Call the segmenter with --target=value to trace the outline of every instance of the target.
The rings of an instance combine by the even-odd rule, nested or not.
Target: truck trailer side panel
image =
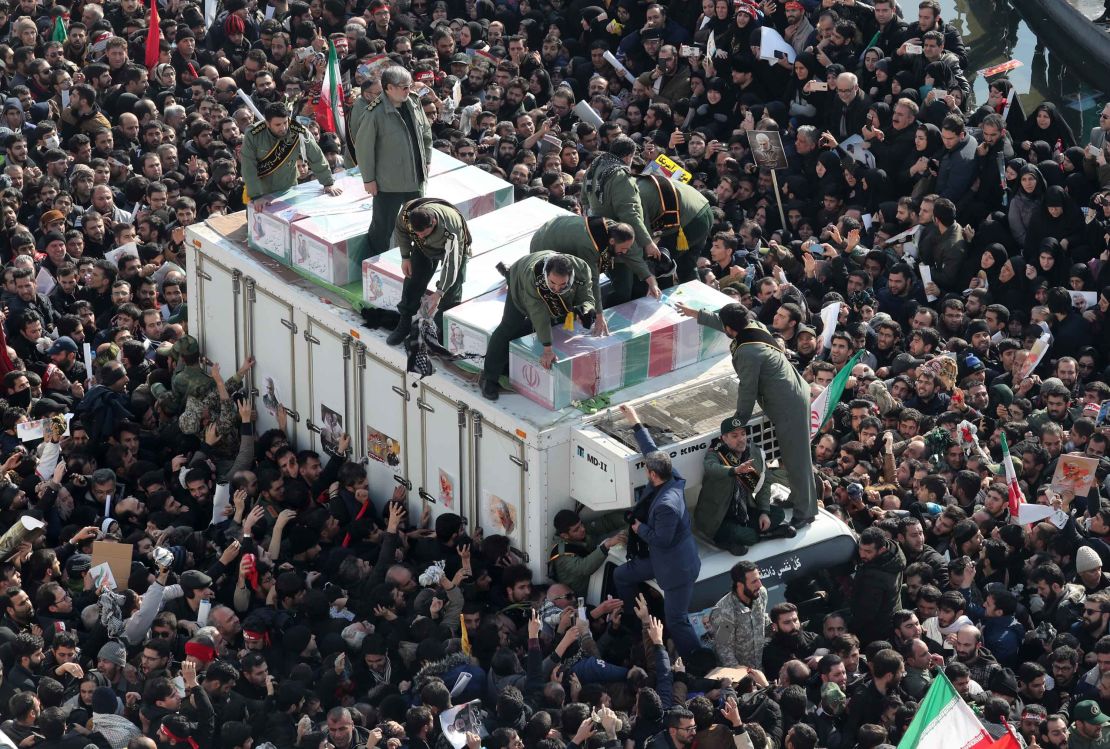
[[[198,253],[195,262],[189,264],[191,278],[188,278],[188,287],[193,293],[194,302],[190,306],[195,312],[190,317],[190,332],[198,339],[202,350],[208,358],[221,363],[225,371],[233,371],[243,354],[241,335],[242,313],[241,307],[242,275],[240,270],[215,258]],[[237,364],[228,368],[231,361]]]

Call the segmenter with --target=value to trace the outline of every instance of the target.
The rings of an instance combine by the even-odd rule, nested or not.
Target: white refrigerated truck
[[[237,214],[187,228],[189,331],[198,338],[205,355],[228,370],[250,355],[257,361],[248,381],[258,396],[259,429],[276,426],[276,417],[265,404],[279,401],[287,410],[295,447],[320,450],[324,421],[335,422],[352,435],[352,449],[366,464],[372,496],[381,502],[399,481],[410,486],[411,516],[419,515],[421,497],[431,503],[433,515],[454,511],[489,533],[507,534],[540,579],[545,577],[554,513],[579,502],[587,512],[630,508],[635,488],[647,481],[633,442],[615,423],[615,410],[590,416],[572,408],[552,412],[517,394],[490,403],[479,395],[475,377],[437,362],[437,373],[422,380],[406,371],[405,351],[385,345],[385,331],[369,330],[348,303],[269,258],[246,248],[246,215]],[[619,392],[613,401],[634,403],[688,481],[687,500],[693,504],[700,486],[702,460],[724,414],[735,408],[736,383],[728,357],[689,366]],[[751,551],[773,593],[792,578],[849,560],[856,542],[847,525],[825,512],[795,539],[758,543]],[[737,558],[705,544],[702,574],[695,591],[694,610],[710,605],[728,589],[728,571]],[[757,416],[750,427],[771,458],[777,457],[777,440],[767,420]],[[591,589],[592,600],[606,595],[609,566],[596,573]]]

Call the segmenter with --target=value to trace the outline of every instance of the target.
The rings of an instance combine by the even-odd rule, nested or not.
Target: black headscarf
[[[986,275],[989,290],[993,292],[999,283],[998,278],[1003,265],[1008,258],[1006,250],[1001,243],[993,243],[984,250],[982,257],[991,256],[995,263],[989,268],[983,268],[980,264],[980,271]]]
[[[1053,102],[1043,102],[1027,117],[1024,127],[1023,139],[1028,141],[1045,140],[1054,150],[1059,142],[1062,150],[1076,145],[1076,139],[1070,127]],[[1049,115],[1050,121],[1048,128],[1041,128],[1037,122],[1037,114],[1044,111]]]

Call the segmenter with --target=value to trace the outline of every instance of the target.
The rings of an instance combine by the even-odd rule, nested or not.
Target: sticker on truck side
[[[588,452],[582,446],[576,446],[575,456],[584,460],[591,465],[599,469],[603,472],[608,473],[609,471],[609,466],[607,462]]]

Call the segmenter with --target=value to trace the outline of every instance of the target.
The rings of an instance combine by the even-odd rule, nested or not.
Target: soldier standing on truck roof
[[[328,195],[337,196],[343,191],[336,185],[329,166],[317,142],[303,126],[292,120],[284,104],[275,102],[267,105],[263,113],[264,121],[256,124],[246,131],[241,152],[241,169],[244,180],[244,200],[256,200],[265,196],[297,185],[297,159],[303,156]]]
[[[599,305],[594,299],[590,269],[585,260],[555,252],[544,251],[523,256],[507,269],[508,287],[502,320],[489,338],[483,374],[478,382],[482,395],[489,400],[497,400],[500,394],[498,380],[508,370],[510,341],[533,332],[544,349],[539,363],[549,370],[556,359],[552,346],[552,319],[572,327],[576,316],[581,320],[584,327],[591,328]]]
[[[704,249],[713,227],[712,207],[707,198],[692,186],[670,179],[658,174],[636,176],[636,187],[646,223],[651,231],[661,233],[660,242],[671,249],[677,268],[677,278],[680,283],[695,280],[697,276],[696,264]]]
[[[554,217],[539,228],[530,241],[530,253],[548,250],[564,252],[587,261],[591,268],[595,300],[601,300],[600,276],[603,272],[609,277],[611,284],[610,307],[626,302],[632,298],[632,274],[647,284],[649,292],[656,298],[661,297],[658,282],[643,257],[642,250],[634,246],[634,231],[630,225],[601,217],[584,218],[576,215]],[[599,315],[595,324],[595,334],[604,335],[607,331],[603,316]]]
[[[429,312],[435,315],[437,326],[442,329],[443,312],[459,304],[472,240],[465,218],[452,204],[436,198],[417,198],[406,203],[400,212],[394,233],[394,241],[400,248],[404,281],[401,300],[397,307],[401,318],[386,340],[389,345],[397,345],[405,339],[410,331],[412,318],[419,310],[422,298],[438,266],[442,262],[440,275],[428,306]]]
[[[809,439],[809,417],[810,405],[809,386],[767,330],[751,316],[749,310],[739,303],[727,304],[715,313],[696,310],[678,302],[674,307],[683,315],[697,319],[698,323],[721,330],[732,339],[731,348],[733,363],[739,382],[736,418],[745,425],[750,421],[756,400],[773,424],[779,437],[782,465],[787,474],[793,513],[790,523],[796,529],[814,522],[817,510],[817,501]]]
[[[645,222],[644,214],[636,184],[636,179],[629,168],[636,151],[636,144],[631,138],[621,136],[614,139],[609,147],[609,151],[598,154],[587,170],[583,187],[583,192],[587,200],[590,215],[606,217],[629,224],[635,232],[637,244],[648,257],[656,257],[660,252]]]
[[[353,134],[355,156],[367,193],[374,197],[372,221],[368,231],[368,241],[371,255],[381,254],[389,249],[399,211],[406,202],[424,195],[429,173],[432,147],[432,132],[418,95],[413,92],[413,79],[409,71],[400,66],[390,66],[381,73],[382,91],[359,119]]]
[[[609,152],[601,154],[592,162],[586,173],[583,190],[591,215],[600,215],[630,224],[636,235],[636,245],[649,257],[655,257],[659,252],[652,233],[660,233],[664,243],[670,248],[678,269],[678,281],[683,282],[696,279],[696,263],[709,237],[713,225],[712,208],[707,199],[696,189],[683,183],[670,180],[660,175],[632,175],[631,166],[637,145],[629,138],[621,135],[612,142]]]

